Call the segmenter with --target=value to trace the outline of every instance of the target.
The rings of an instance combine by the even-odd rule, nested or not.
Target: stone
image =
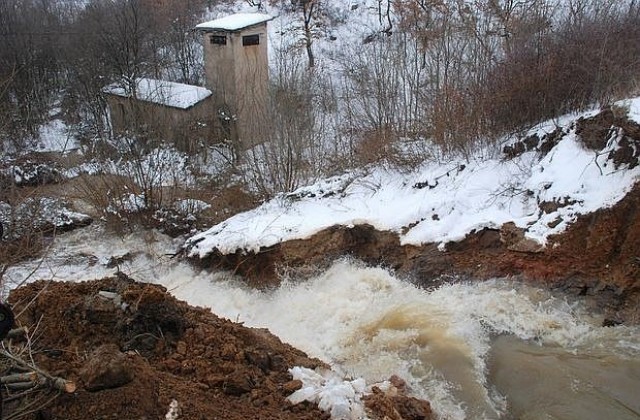
[[[85,389],[92,392],[119,387],[128,384],[133,380],[134,376],[133,368],[126,355],[120,351],[118,347],[114,344],[106,344],[101,346],[92,353],[89,359],[80,372],[80,377],[84,384]]]
[[[284,384],[282,388],[284,392],[288,393],[287,394],[287,395],[292,393],[302,388],[303,384],[304,383],[300,380],[296,379],[288,382]]]
[[[538,242],[533,239],[525,237],[525,230],[516,226],[514,222],[508,222],[503,224],[500,230],[500,240],[508,250],[516,252],[531,253],[541,253],[544,247]]]
[[[117,312],[121,311],[121,308],[115,305],[112,299],[105,298],[99,294],[94,294],[86,298],[84,304],[86,318],[92,323],[109,326],[114,326],[117,322],[118,317]]]
[[[253,389],[253,385],[250,380],[246,372],[240,369],[226,376],[222,388],[224,394],[229,395],[239,396],[245,394],[249,392]]]
[[[123,351],[134,351],[140,354],[145,357],[150,357],[154,354],[159,341],[159,338],[154,335],[150,333],[142,333],[144,334],[139,334],[130,339],[123,347]]]
[[[402,396],[397,396],[393,398],[393,400],[396,410],[400,415],[402,419],[409,420],[426,420],[432,418],[432,410],[429,402],[412,397]]]
[[[406,382],[395,375],[391,379],[393,392],[383,392],[379,387],[373,386],[371,394],[367,395],[363,398],[366,408],[378,418],[383,418],[391,420],[427,420],[433,418],[433,413],[429,402],[402,394],[406,391]],[[398,390],[401,393],[397,394]]]

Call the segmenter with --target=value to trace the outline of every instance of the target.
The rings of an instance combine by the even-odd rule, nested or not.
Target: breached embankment
[[[481,279],[514,276],[537,285],[562,290],[571,295],[586,296],[606,315],[608,323],[639,323],[640,315],[637,303],[640,298],[640,187],[638,183],[640,157],[640,99],[634,99],[629,104],[560,119],[533,129],[522,138],[506,143],[499,158],[426,164],[409,175],[377,168],[369,173],[331,178],[268,202],[254,210],[237,215],[186,241],[185,252],[200,266],[226,269],[241,275],[254,287],[278,284],[280,271],[325,265],[347,254],[370,264],[390,267],[402,276],[426,287],[457,279]]]
[[[469,234],[463,241],[447,244],[445,251],[438,249],[437,243],[420,246],[401,245],[398,235],[387,231],[379,231],[369,225],[359,225],[352,227],[335,226],[324,230],[307,239],[286,241],[254,252],[240,251],[226,255],[214,252],[196,263],[200,265],[233,271],[246,279],[251,285],[261,287],[277,285],[280,280],[279,273],[285,267],[302,271],[309,266],[326,267],[333,261],[345,255],[352,256],[369,264],[390,267],[399,275],[421,286],[430,287],[449,281],[474,279],[480,280],[498,277],[517,277],[536,286],[562,290],[570,295],[588,297],[610,322],[640,323],[640,195],[640,186],[636,186],[625,198],[611,208],[603,209],[581,217],[563,233],[551,238],[555,246],[532,252],[510,250],[509,229],[486,229]]]

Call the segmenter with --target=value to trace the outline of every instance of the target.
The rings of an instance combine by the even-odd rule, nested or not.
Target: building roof
[[[267,14],[257,13],[238,13],[214,20],[202,23],[197,25],[195,29],[206,30],[231,31],[238,31],[245,28],[267,22],[273,19],[273,17]]]
[[[136,81],[136,99],[175,108],[183,109],[187,109],[193,106],[212,95],[211,91],[203,87],[196,86],[179,83],[147,78],[138,78]],[[120,83],[113,83],[103,88],[103,92],[124,97],[131,97],[132,93],[130,89],[126,88]]]

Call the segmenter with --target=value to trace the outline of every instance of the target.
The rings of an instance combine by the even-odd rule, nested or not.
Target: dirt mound
[[[13,291],[10,298],[21,325],[30,327],[33,332],[33,356],[38,366],[47,371],[76,382],[79,391],[58,397],[53,404],[34,413],[33,418],[60,419],[164,419],[172,402],[176,401],[180,419],[310,419],[327,418],[315,406],[308,404],[291,405],[284,399],[296,389],[287,370],[296,365],[314,368],[322,363],[285,344],[265,330],[247,328],[216,316],[207,310],[192,307],[169,296],[162,287],[137,283],[125,277],[121,277],[77,284],[38,282]],[[8,402],[5,406],[5,415],[17,407]]]
[[[30,340],[12,340],[10,348],[18,351],[30,349],[26,358],[32,358],[37,366],[53,375],[73,381],[77,386],[77,392],[58,396],[51,404],[37,408],[26,418],[39,419],[246,419],[328,419],[328,415],[309,402],[293,405],[285,399],[303,385],[293,379],[288,370],[294,366],[326,367],[323,363],[284,343],[265,329],[248,328],[217,316],[206,309],[192,307],[171,297],[162,286],[138,283],[119,273],[116,277],[90,282],[76,283],[36,282],[12,291],[9,300],[16,314],[18,324],[30,328]],[[378,392],[366,403],[373,419],[386,417],[402,420],[429,419],[431,414],[429,403],[407,396],[404,388],[399,385],[392,396]],[[5,395],[4,416],[24,410],[25,400]]]

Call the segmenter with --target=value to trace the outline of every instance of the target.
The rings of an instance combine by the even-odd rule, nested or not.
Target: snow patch
[[[177,201],[173,205],[174,209],[179,212],[187,215],[201,212],[211,207],[210,204],[201,200],[193,199],[186,199]]]
[[[617,147],[618,137],[612,137],[604,150],[595,152],[584,147],[575,132],[574,119],[579,116],[592,115],[590,112],[556,120],[533,129],[525,136],[550,132],[561,122],[564,135],[545,157],[534,151],[526,152],[510,160],[497,158],[487,159],[481,155],[451,160],[444,165],[438,162],[426,162],[412,172],[376,167],[365,173],[353,173],[326,179],[288,194],[282,194],[250,211],[238,214],[189,239],[185,245],[190,256],[203,258],[216,250],[224,255],[238,251],[251,252],[289,240],[305,239],[324,229],[337,225],[349,227],[366,223],[378,229],[398,233],[402,244],[418,245],[437,242],[443,250],[446,243],[463,239],[468,233],[485,228],[498,229],[505,223],[510,222],[525,230],[525,237],[546,246],[549,236],[563,231],[581,215],[614,205],[630,191],[640,175],[640,168],[616,168],[607,156]],[[640,108],[640,98],[626,105],[635,113]]]
[[[196,29],[207,30],[236,31],[252,26],[267,22],[273,19],[273,17],[269,15],[260,13],[238,13],[231,15],[196,25]]]
[[[38,143],[36,149],[42,152],[62,152],[62,153],[78,149],[79,145],[78,140],[70,127],[63,121],[59,119],[55,119],[44,124],[39,128]]]
[[[169,409],[165,416],[165,420],[176,420],[178,419],[180,415],[180,411],[178,401],[174,399],[175,400],[172,400],[169,406]]]
[[[365,380],[360,378],[353,380],[346,380],[332,371],[326,371],[322,374],[310,369],[296,366],[289,370],[294,380],[299,380],[303,383],[302,387],[287,398],[293,405],[305,401],[316,403],[321,410],[330,413],[332,419],[359,419],[364,418],[364,406],[361,398],[368,393]]]
[[[167,81],[147,78],[138,78],[136,81],[136,88],[135,97],[140,100],[176,108],[187,109],[193,106],[212,95],[211,91],[202,87]],[[133,96],[133,92],[129,89],[120,83],[114,83],[103,88],[103,92],[118,96],[129,98]]]

